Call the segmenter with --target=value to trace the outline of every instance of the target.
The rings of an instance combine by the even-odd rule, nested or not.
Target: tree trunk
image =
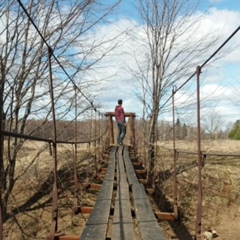
[[[157,139],[156,138],[156,132],[157,114],[153,114],[150,119],[149,133],[148,148],[149,167],[148,176],[148,185],[149,187],[153,187],[154,183],[154,175],[155,161],[156,155],[155,157],[154,145]]]

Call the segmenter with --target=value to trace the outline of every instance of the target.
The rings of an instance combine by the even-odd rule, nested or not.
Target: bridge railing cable
[[[173,176],[173,201],[174,215],[177,220],[178,216],[178,188],[177,186],[178,182],[177,177],[178,173],[177,164],[178,156],[183,151],[179,151],[176,146],[176,141],[177,137],[176,130],[176,120],[175,116],[177,107],[175,105],[176,100],[174,95],[183,88],[186,84],[190,82],[190,80],[196,81],[194,77],[196,76],[197,80],[196,95],[197,93],[196,100],[196,105],[197,113],[196,111],[197,119],[197,145],[198,149],[197,152],[191,152],[187,153],[197,156],[198,160],[197,164],[193,165],[198,167],[198,197],[197,210],[196,217],[197,215],[195,230],[196,236],[196,240],[201,238],[202,225],[201,221],[202,215],[202,175],[201,171],[203,166],[203,162],[206,161],[207,156],[224,156],[224,154],[212,153],[206,153],[202,151],[201,146],[201,121],[200,123],[201,115],[201,110],[200,101],[201,103],[200,94],[200,76],[202,68],[206,67],[206,66],[233,37],[239,32],[240,28],[238,26],[234,32],[208,57],[201,65],[197,66],[196,71],[194,71],[186,81],[185,81],[178,87],[175,85],[173,86],[171,95],[167,99],[160,107],[162,110],[168,103],[168,106],[172,105],[172,125],[168,133],[172,132],[171,138],[173,141]],[[226,154],[225,157],[239,157],[239,154]],[[143,142],[150,144],[147,140],[143,134],[142,138]]]
[[[68,78],[78,90],[84,97],[84,98],[88,100],[92,107],[96,109],[94,106],[93,101],[89,98],[87,96],[76,84],[74,80],[71,77],[62,64],[58,59],[54,53],[54,51],[45,38],[42,34],[41,32],[30,15],[25,7],[21,1],[22,0],[17,0],[19,4],[30,21],[41,38],[47,47],[50,52],[51,50],[51,54],[52,56],[58,64],[59,66],[63,71]]]
[[[200,65],[200,69],[202,69],[209,61],[215,57],[220,50],[233,38],[240,29],[240,25],[239,27],[237,27],[235,31],[218,47],[204,62]],[[175,87],[174,94],[184,87],[196,74],[196,70],[195,72],[191,74],[189,78],[187,78],[187,80],[178,87]],[[161,108],[164,108],[168,102],[172,99],[172,95],[170,95],[167,99],[161,106]]]
[[[105,142],[101,139],[106,135],[107,131],[107,125],[104,119],[104,115],[99,111],[91,99],[83,92],[81,88],[77,86],[75,82],[66,70],[62,64],[54,53],[54,51],[42,34],[32,18],[21,1],[17,0],[17,1],[31,23],[32,24],[44,43],[47,47],[48,53],[47,51],[49,78],[49,91],[51,102],[50,106],[52,122],[52,127],[53,133],[51,138],[40,137],[32,135],[24,134],[22,130],[19,134],[16,129],[14,132],[8,131],[1,128],[1,133],[0,131],[1,139],[1,144],[4,144],[4,136],[11,138],[18,138],[27,140],[31,140],[49,143],[50,147],[50,152],[53,158],[54,166],[54,180],[53,187],[52,210],[52,221],[48,238],[49,239],[53,240],[56,233],[58,229],[58,187],[57,183],[58,173],[58,162],[57,145],[61,143],[64,144],[74,144],[75,148],[74,165],[75,163],[74,172],[74,188],[75,200],[77,200],[78,196],[78,181],[76,172],[77,150],[77,144],[87,143],[90,147],[91,142],[95,142],[99,141]],[[72,141],[66,141],[62,139],[58,139],[57,119],[56,108],[56,98],[60,99],[60,95],[56,97],[54,90],[53,80],[52,65],[52,59],[54,59],[57,63],[60,68],[74,86],[75,96],[75,109],[77,109],[76,97],[78,92],[85,98],[90,105],[90,108],[85,110],[91,111],[91,116],[90,121],[92,121],[93,117],[92,111],[99,115],[99,125],[97,124],[95,118],[94,132],[96,134],[90,134],[89,136],[85,136],[85,139],[79,139],[77,126],[78,124],[78,116],[80,115],[75,112],[75,135]],[[0,239],[2,239],[3,231],[2,213],[0,210]],[[1,120],[0,124],[3,126],[2,121],[3,117],[3,113],[1,109]],[[1,166],[1,177],[4,170]],[[0,203],[0,207],[2,211],[2,201]],[[89,129],[92,129],[93,125],[92,123]],[[75,206],[79,205],[79,203],[75,202]],[[3,152],[1,152],[1,159],[3,156]],[[1,94],[1,99],[3,99],[3,94]],[[102,128],[97,131],[97,127]],[[2,197],[0,194],[0,201],[1,201]],[[100,125],[100,121],[103,125],[103,126]],[[103,118],[100,120],[100,116]],[[3,151],[2,145],[1,147],[2,151]]]
[[[197,209],[196,217],[195,232],[195,239],[197,240],[202,238],[202,199],[203,198],[202,193],[202,169],[204,166],[204,162],[206,159],[207,154],[203,154],[201,144],[202,139],[201,134],[201,108],[200,104],[201,100],[200,95],[200,79],[201,69],[221,50],[235,35],[240,29],[240,27],[238,27],[220,46],[201,66],[197,66],[196,71],[179,87],[173,86],[172,93],[171,95],[163,105],[162,107],[166,105],[169,100],[172,99],[173,124],[172,128],[173,130],[173,157],[174,179],[173,189],[174,195],[174,212],[177,217],[178,213],[177,180],[177,171],[176,164],[179,152],[176,150],[176,146],[175,139],[176,141],[175,116],[175,101],[174,97],[177,92],[185,85],[196,75],[196,92],[197,124],[197,154],[198,162],[197,160],[198,174],[198,186]]]

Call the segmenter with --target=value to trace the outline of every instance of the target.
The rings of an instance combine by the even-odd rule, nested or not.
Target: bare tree
[[[146,140],[148,148],[149,162],[149,183],[152,184],[152,179],[155,160],[154,151],[154,144],[157,140],[156,127],[159,115],[165,111],[167,105],[164,104],[163,97],[171,94],[172,86],[177,84],[181,85],[186,78],[195,70],[197,62],[203,54],[213,43],[216,39],[207,40],[206,36],[199,36],[198,40],[192,38],[194,29],[196,30],[196,25],[202,16],[193,17],[198,7],[199,1],[180,0],[173,0],[169,1],[161,0],[137,0],[137,8],[142,20],[142,27],[145,33],[138,37],[145,43],[144,54],[135,53],[138,69],[135,73],[135,78],[137,79],[142,91],[138,96],[144,107],[143,113],[149,122]],[[141,60],[144,55],[145,61]],[[140,55],[141,59],[137,56]]]
[[[112,50],[117,44],[109,44],[110,47],[103,51],[102,47],[105,42],[96,40],[93,33],[94,27],[104,19],[107,15],[111,13],[119,1],[117,1],[113,6],[101,5],[94,1],[89,0],[81,1],[76,0],[71,2],[62,0],[58,1],[50,0],[30,1],[24,6],[29,15],[27,16],[18,2],[10,0],[1,2],[0,19],[1,19],[0,38],[0,48],[1,64],[0,68],[1,100],[1,130],[24,134],[26,130],[28,118],[42,119],[39,126],[27,133],[32,135],[40,129],[51,117],[51,107],[49,97],[49,76],[47,59],[48,49],[46,42],[52,49],[55,57],[53,60],[53,74],[55,97],[57,119],[64,119],[71,110],[73,103],[73,82],[78,83],[78,87],[81,92],[79,99],[81,102],[81,112],[85,109],[89,109],[89,102],[83,94],[81,84],[78,80],[90,69]],[[16,175],[15,169],[19,150],[20,150],[25,140],[17,138],[7,138],[4,145],[6,151],[3,159],[3,151],[0,160],[2,204],[2,218],[4,222],[9,216],[7,212],[7,205],[15,183],[18,179],[22,177],[22,171]],[[85,90],[87,91],[91,83],[85,83]],[[65,71],[69,71],[71,79],[67,76]],[[28,167],[29,169],[35,158],[33,158]],[[3,146],[3,140],[1,137],[1,146]],[[97,52],[97,57],[93,56]],[[89,94],[89,98],[94,97]],[[96,7],[98,11],[96,15]],[[108,43],[111,43],[111,38]]]
[[[203,118],[202,119],[202,127],[212,140],[216,140],[218,137],[219,132],[222,130],[225,125],[225,121],[224,117],[217,112],[218,111],[212,110],[209,113],[205,114]]]

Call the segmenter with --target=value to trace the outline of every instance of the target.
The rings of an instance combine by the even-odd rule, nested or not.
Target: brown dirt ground
[[[207,155],[204,166],[202,170],[203,202],[202,227],[202,231],[211,229],[216,231],[219,236],[213,239],[220,240],[240,240],[240,235],[239,231],[240,225],[240,196],[239,192],[240,186],[240,176],[239,172],[240,166],[240,157],[233,157],[221,156],[221,154],[235,154],[240,155],[240,141],[222,140],[220,141],[203,141],[201,145],[203,152],[214,154],[210,156]],[[195,230],[195,225],[197,201],[197,177],[198,171],[195,165],[197,157],[193,155],[181,153],[181,151],[196,151],[198,145],[194,142],[178,141],[175,147],[180,151],[177,163],[177,169],[180,171],[177,177],[179,197],[178,201],[182,216],[182,225],[186,226],[190,234],[194,236]],[[172,147],[172,143],[160,143],[160,145],[166,149],[159,152],[162,158],[159,158],[158,171],[166,173],[168,169],[172,168],[172,155],[168,148]],[[165,174],[165,179],[160,177],[156,180],[159,181],[165,196],[171,204],[173,197],[172,190],[173,178]],[[172,239],[176,235],[170,225],[165,223],[160,223],[164,230],[167,239]],[[177,236],[183,240],[181,233]],[[219,153],[219,156],[214,155]]]
[[[34,239],[43,240],[48,235],[51,223],[52,199],[51,201],[53,177],[52,174],[53,162],[47,147],[43,152],[31,166],[26,173],[22,174],[28,165],[29,167],[30,160],[41,146],[36,143],[31,143],[24,147],[19,157],[17,172],[19,177],[10,200],[9,209],[12,213],[12,217],[4,224],[4,240],[29,240]],[[240,157],[220,157],[212,156],[206,158],[206,163],[203,169],[203,207],[202,230],[212,229],[216,230],[219,236],[215,240],[240,240],[240,235],[239,231],[240,225],[240,199],[239,195],[240,183],[240,177],[239,173],[240,165]],[[62,145],[59,149],[59,162],[58,167],[60,172],[58,181],[59,185],[59,224],[58,229],[68,234],[80,235],[87,219],[89,215],[73,215],[72,209],[74,200],[73,187],[73,171],[72,167],[73,155],[73,149]],[[197,168],[194,164],[196,155],[180,154],[177,165],[179,171],[178,178],[178,188],[179,196],[178,201],[181,212],[182,227],[190,234],[194,236],[197,199]],[[168,150],[173,146],[171,142],[160,143],[159,157],[157,163],[156,176],[156,180],[155,184],[160,188],[164,197],[164,201],[171,205],[173,201],[172,190],[173,179],[171,174],[172,168],[172,151]],[[223,141],[206,141],[202,143],[202,150],[208,153],[240,154],[239,148],[240,142],[227,140]],[[86,154],[91,154],[79,148],[78,170],[80,183],[87,179],[87,172],[91,178],[93,171],[89,166],[94,164],[94,160],[90,160],[90,165],[85,159]],[[167,239],[174,239],[175,236],[182,240],[188,240],[184,237],[184,233],[178,233],[171,222],[161,221],[160,225]],[[97,195],[97,191],[92,191],[81,189],[80,193],[79,202],[81,206],[93,206]],[[196,144],[192,142],[180,141],[176,144],[177,149],[184,151],[196,151]],[[153,208],[157,209],[157,206],[165,211],[169,207],[161,203],[161,199],[155,194],[155,201],[151,198]]]

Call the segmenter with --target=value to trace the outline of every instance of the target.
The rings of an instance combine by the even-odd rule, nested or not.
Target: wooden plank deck
[[[109,159],[109,163],[104,180],[92,212],[87,222],[84,230],[80,238],[82,240],[107,240],[105,239],[114,240],[165,240],[160,228],[157,220],[152,210],[151,205],[146,194],[144,186],[139,182],[137,177],[129,155],[129,148],[126,146],[115,147],[117,146],[111,148]],[[113,208],[113,215],[110,215],[110,209]],[[114,182],[115,181],[116,188],[114,191]],[[132,192],[129,191],[130,188]]]
[[[115,204],[113,220],[112,235],[112,240],[120,240],[118,239],[133,240],[134,238],[134,234],[133,221],[131,213],[131,209],[129,191],[129,185],[127,181],[125,168],[122,153],[123,148],[121,147],[118,152],[117,165],[117,181],[118,185],[116,198],[115,200]]]
[[[109,163],[107,171],[101,188],[95,205],[91,214],[87,222],[84,230],[82,234],[80,239],[83,240],[91,240],[95,239],[104,240],[106,239],[107,230],[108,228],[109,216],[111,207],[112,199],[113,186],[115,173],[115,165],[116,159],[115,155],[117,150],[116,146],[111,149]]]

